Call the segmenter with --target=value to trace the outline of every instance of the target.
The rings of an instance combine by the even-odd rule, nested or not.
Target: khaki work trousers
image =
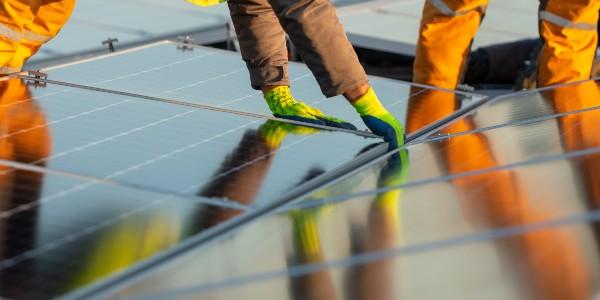
[[[252,88],[259,89],[263,86],[290,85],[288,74],[288,54],[286,46],[286,32],[300,55],[315,77],[324,95],[330,97],[341,94],[369,81],[339,21],[334,7],[329,0],[229,0],[228,3],[233,23],[239,40],[241,54],[249,70]]]

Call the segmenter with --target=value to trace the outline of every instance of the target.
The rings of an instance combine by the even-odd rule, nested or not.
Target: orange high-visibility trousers
[[[460,81],[473,38],[484,16],[488,0],[426,0],[421,23],[414,67],[414,82],[454,89]],[[589,79],[597,42],[596,26],[600,7],[600,0],[542,0],[540,6],[539,16],[540,24],[540,35],[545,43],[540,55],[539,86]],[[508,23],[511,16],[506,16]]]
[[[74,8],[76,0],[0,0],[0,68],[0,73],[8,73],[20,71],[23,65],[27,59],[37,52],[42,45],[57,35],[70,16]]]

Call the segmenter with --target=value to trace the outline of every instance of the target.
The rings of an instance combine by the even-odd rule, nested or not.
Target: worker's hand
[[[404,126],[389,112],[382,115],[365,115],[361,117],[366,126],[375,134],[383,137],[386,142],[388,142],[390,150],[398,148],[404,144]]]
[[[343,120],[334,117],[328,116],[316,108],[312,107],[305,103],[297,101],[292,95],[288,86],[278,86],[265,93],[264,97],[271,111],[275,117],[303,122],[353,130],[357,128],[352,124]]]
[[[221,3],[226,2],[226,0],[186,0],[186,1],[199,6],[204,6],[204,7],[217,5]]]
[[[404,144],[404,127],[380,102],[372,88],[369,88],[367,92],[358,99],[352,103],[355,108],[361,117],[366,126],[375,134],[383,137],[385,141],[389,143],[390,150],[398,148]]]
[[[271,150],[277,149],[281,144],[283,140],[288,134],[305,135],[314,134],[320,131],[313,128],[291,124],[273,120],[269,120],[259,127],[259,134]]]

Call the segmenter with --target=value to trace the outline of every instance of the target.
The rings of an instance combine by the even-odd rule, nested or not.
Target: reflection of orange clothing
[[[489,0],[427,0],[424,7],[414,68],[414,82],[422,83],[452,89],[459,83],[472,40],[481,22]],[[569,82],[589,79],[597,42],[596,24],[600,7],[600,0],[543,0],[540,12],[540,34],[545,43],[540,55],[540,66],[539,87],[561,82]]]
[[[44,114],[32,98],[26,85],[21,79],[12,79],[0,82],[0,159],[13,160],[26,163],[30,163],[35,162],[49,155],[50,151],[50,138]]]
[[[70,16],[74,8],[75,0],[1,0],[0,13],[0,66],[5,67],[0,73],[7,73],[19,71],[27,59],[37,52],[41,45],[57,35]]]
[[[510,259],[518,260],[515,265],[524,265],[524,274],[538,299],[587,299],[590,294],[587,274],[581,251],[567,229],[558,228],[531,232],[498,242],[501,249],[508,251]],[[467,215],[473,220],[486,222],[486,226],[497,228],[522,225],[552,219],[552,212],[532,205],[528,200],[519,184],[516,174],[509,170],[503,170],[458,178],[452,181],[461,196]],[[483,134],[466,134],[456,136],[438,143],[448,170],[452,174],[479,170],[499,166],[487,140]],[[422,94],[410,104],[408,126],[409,130],[415,131],[441,116],[452,113],[456,105],[453,94],[434,92]],[[472,130],[474,127],[469,118],[462,118],[442,131],[448,134]],[[420,111],[428,112],[426,114],[414,113]]]
[[[543,94],[547,100],[551,102],[557,113],[563,113],[598,107],[598,109],[591,110],[584,113],[564,115],[559,119],[559,123],[564,145],[567,151],[578,151],[590,148],[600,147],[600,141],[597,137],[600,129],[600,88],[594,80],[575,85],[569,85],[544,92]],[[588,198],[596,209],[600,208],[600,154],[597,153],[584,156],[579,159],[582,174],[585,181],[585,185],[588,190]]]
[[[28,163],[38,162],[50,155],[50,136],[43,113],[32,98],[25,83],[19,79],[11,79],[4,81],[0,81],[0,159]],[[8,211],[22,205],[37,201],[40,196],[43,183],[43,174],[24,170],[18,170],[0,165],[0,211]],[[34,247],[36,240],[37,208],[22,211],[9,218],[0,218],[0,259],[6,259],[22,253],[24,249],[30,249]],[[22,281],[20,276],[0,276],[0,286],[5,287],[3,296],[17,299],[22,297]],[[34,271],[25,263],[20,266],[20,274],[27,274]]]

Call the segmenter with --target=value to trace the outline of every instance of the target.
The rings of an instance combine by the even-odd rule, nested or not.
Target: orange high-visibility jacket
[[[4,74],[19,71],[27,59],[37,52],[42,45],[57,35],[70,16],[74,8],[76,0],[0,0],[0,68],[0,73]]]
[[[414,70],[414,82],[454,89],[461,79],[466,58],[469,52],[472,40],[484,15],[489,0],[426,0],[421,23]],[[597,23],[600,6],[600,0],[542,0],[540,4],[539,17],[540,35],[544,43],[540,56],[539,78],[538,86],[545,86],[557,83],[571,82],[589,79],[592,64],[597,44]],[[510,16],[505,16],[507,22],[510,22]]]

